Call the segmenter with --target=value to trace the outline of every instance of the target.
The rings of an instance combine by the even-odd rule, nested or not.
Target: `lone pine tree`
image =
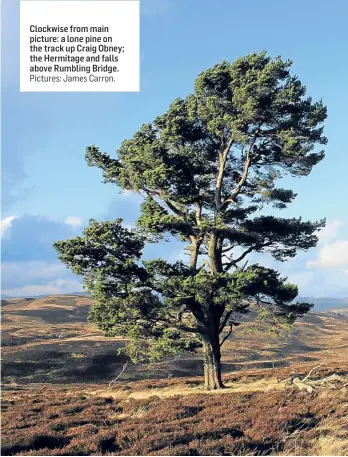
[[[127,352],[134,361],[155,360],[166,354],[203,347],[206,389],[223,388],[221,373],[221,346],[231,333],[234,325],[240,324],[240,315],[247,313],[277,327],[292,323],[312,307],[306,303],[293,303],[299,291],[275,270],[256,264],[247,265],[248,254],[269,252],[278,262],[294,257],[298,250],[307,250],[317,244],[316,231],[325,225],[325,221],[312,222],[260,214],[266,204],[280,210],[287,207],[297,195],[291,190],[277,187],[277,181],[286,174],[294,177],[307,176],[324,155],[324,151],[314,152],[314,146],[327,144],[322,125],[327,116],[326,106],[305,96],[306,88],[297,77],[290,74],[291,61],[284,61],[280,56],[273,59],[263,52],[242,57],[231,63],[224,61],[201,73],[195,81],[194,92],[183,99],[175,99],[166,113],[140,128],[132,138],[123,142],[114,159],[93,145],[86,149],[87,165],[101,168],[105,183],[113,183],[124,190],[138,193],[144,197],[136,229],[123,227],[121,218],[111,222],[90,221],[82,236],[55,243],[59,258],[76,273],[83,276],[85,288],[93,294],[95,301],[89,316],[108,336],[123,335],[128,337]],[[186,242],[190,260],[187,264],[180,261],[170,263],[165,258],[148,261],[141,260],[145,242],[157,242],[167,236]]]

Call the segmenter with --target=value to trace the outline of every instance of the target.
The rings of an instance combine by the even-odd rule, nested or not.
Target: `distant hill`
[[[315,305],[312,311],[326,311],[336,309],[348,309],[348,297],[339,298],[327,297],[316,298],[314,297],[298,297],[295,301],[300,301],[312,303]]]
[[[336,313],[339,310],[343,311],[342,315],[348,313],[348,297],[339,298],[329,297],[320,297],[322,298],[300,296],[295,301],[300,301],[312,303],[315,305],[313,311],[324,311],[335,310]],[[46,294],[44,295],[37,295],[29,297],[27,296],[15,296],[1,295],[1,299],[5,300],[17,298],[26,298],[37,299],[50,297],[52,294]],[[89,297],[92,295],[86,292],[82,291],[80,292],[74,292],[66,294],[54,294],[56,296],[84,296]]]
[[[127,359],[126,355],[116,350],[126,344],[123,338],[106,338],[87,318],[93,298],[77,294],[65,295],[53,295],[42,298],[15,298],[2,300],[1,340],[2,344],[2,379],[5,384],[13,382],[22,383],[50,382],[57,383],[69,383],[88,382],[105,383],[113,379]],[[326,357],[327,353],[338,348],[330,357],[341,357],[348,350],[347,339],[348,318],[343,315],[341,306],[336,314],[333,310],[322,312],[310,312],[297,322],[290,335],[278,338],[274,338],[262,331],[255,332],[247,325],[236,328],[232,338],[224,344],[222,356],[224,373],[239,371],[242,367],[257,368],[267,368],[288,366],[294,363],[310,362],[314,364]],[[150,367],[146,366],[130,364],[122,378],[130,380],[201,375],[202,371],[201,353],[195,354],[183,354],[178,357],[167,359]]]
[[[2,294],[1,293],[1,298],[2,300],[18,298],[36,298],[34,299],[44,298],[52,296],[52,294],[34,295],[30,297],[26,296],[13,296]],[[82,291],[78,292],[74,292],[66,294],[55,294],[53,295],[70,296],[87,296],[87,297],[91,296],[89,293]]]

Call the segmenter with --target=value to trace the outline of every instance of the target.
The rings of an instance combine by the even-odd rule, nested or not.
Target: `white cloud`
[[[69,272],[63,263],[57,262],[52,263],[43,261],[18,261],[16,262],[3,262],[0,268],[3,279],[9,281],[13,284],[14,279],[17,284],[22,283],[34,283],[38,281],[52,280],[65,275]]]
[[[324,244],[320,249],[316,260],[307,262],[307,267],[317,267],[328,268],[343,267],[348,266],[348,241],[344,240],[336,240],[335,242],[331,243]]]
[[[82,224],[82,218],[75,216],[67,216],[64,221],[65,223],[73,228],[77,228],[81,226]]]
[[[321,243],[328,243],[336,239],[338,234],[339,229],[344,225],[342,221],[340,220],[334,220],[328,223],[327,223],[325,227],[319,231],[318,236],[320,244]]]
[[[9,236],[9,234],[12,224],[13,220],[17,217],[13,215],[12,215],[0,221],[0,237],[2,238],[6,236]]]
[[[82,290],[82,286],[80,280],[69,271],[63,263],[57,262],[31,261],[21,261],[19,262],[5,262],[1,264],[2,288],[2,294],[12,296],[31,296],[51,294],[60,294],[78,292]]]
[[[75,292],[79,292],[83,290],[80,282],[76,280],[54,280],[42,285],[27,285],[22,287],[12,288],[2,290],[2,294],[16,297],[27,297],[41,295],[62,294]]]

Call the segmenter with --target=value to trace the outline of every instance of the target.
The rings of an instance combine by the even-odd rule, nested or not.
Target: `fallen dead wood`
[[[339,375],[335,373],[332,374],[323,378],[311,379],[313,372],[319,368],[327,362],[327,359],[326,359],[318,365],[312,368],[306,376],[302,378],[299,374],[280,382],[293,385],[302,391],[306,391],[310,393],[317,389],[340,389],[348,386],[348,377],[346,376]]]
[[[128,365],[128,360],[123,366],[120,372],[116,378],[112,380],[109,384],[109,388],[119,379],[127,367]]]

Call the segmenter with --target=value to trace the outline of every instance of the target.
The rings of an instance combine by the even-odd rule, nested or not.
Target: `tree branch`
[[[225,271],[227,271],[233,266],[237,266],[237,264],[241,261],[249,254],[257,249],[260,249],[271,245],[272,243],[273,242],[268,242],[266,243],[254,245],[249,248],[245,251],[236,259],[232,260],[227,264],[225,264]]]
[[[197,226],[200,226],[201,224],[202,207],[202,200],[201,202],[197,202],[197,207],[195,215]]]
[[[257,129],[255,133],[254,139],[250,145],[246,155],[246,160],[245,158],[243,173],[240,180],[237,185],[230,197],[227,198],[220,206],[220,208],[224,208],[226,206],[231,202],[236,203],[235,199],[236,199],[245,183],[247,179],[249,170],[251,163],[251,151],[255,144],[257,138],[259,134],[260,129]]]
[[[238,184],[234,190],[231,196],[226,199],[221,205],[220,208],[223,208],[227,206],[230,202],[235,203],[236,203],[235,199],[236,199],[240,192],[247,179],[248,175],[248,172],[251,164],[251,160],[249,156],[249,152],[248,150],[247,157],[247,158],[244,165],[244,170],[241,178]]]
[[[230,245],[232,246],[227,247],[224,249],[221,250],[222,254],[226,254],[225,253],[230,251],[230,250],[234,249],[235,245]]]
[[[219,330],[219,335],[222,332],[228,320],[232,314],[233,312],[233,310],[232,310],[228,312],[225,317],[223,321],[220,325]]]
[[[216,180],[215,201],[215,205],[217,210],[220,210],[222,206],[221,197],[222,186],[223,180],[223,176],[225,169],[228,154],[233,143],[233,139],[231,138],[224,149],[220,152],[219,153],[219,167],[217,176]]]
[[[109,389],[111,386],[111,385],[117,381],[123,373],[127,367],[128,365],[128,360],[123,366],[121,371],[116,378],[112,380],[109,384]]]
[[[313,372],[313,371],[317,369],[323,365],[327,362],[328,358],[326,356],[325,360],[318,365],[312,368],[308,374],[307,374],[305,378],[302,379],[302,383],[303,382],[310,378],[310,377]]]
[[[167,205],[167,207],[177,215],[185,219],[187,214],[182,210],[181,209],[176,207],[170,200],[165,193],[165,191],[161,189],[160,191],[150,190],[145,188],[144,190],[146,194],[152,196],[154,195],[161,198],[163,202]]]
[[[225,271],[228,271],[232,266],[236,266],[236,264],[242,260],[255,249],[255,246],[251,246],[251,247],[247,249],[244,253],[240,255],[237,259],[231,260],[231,262],[227,264],[226,265]]]
[[[229,337],[232,333],[233,328],[233,324],[230,324],[230,328],[228,332],[225,337],[224,337],[220,343],[220,348],[224,343]]]
[[[171,210],[177,215],[183,218],[184,220],[186,217],[186,213],[180,209],[175,206],[169,199],[165,194],[164,191],[160,191],[160,194],[164,202],[168,207]]]
[[[179,324],[177,328],[180,330],[187,332],[194,333],[201,333],[201,329],[198,327],[191,327],[181,324]]]

